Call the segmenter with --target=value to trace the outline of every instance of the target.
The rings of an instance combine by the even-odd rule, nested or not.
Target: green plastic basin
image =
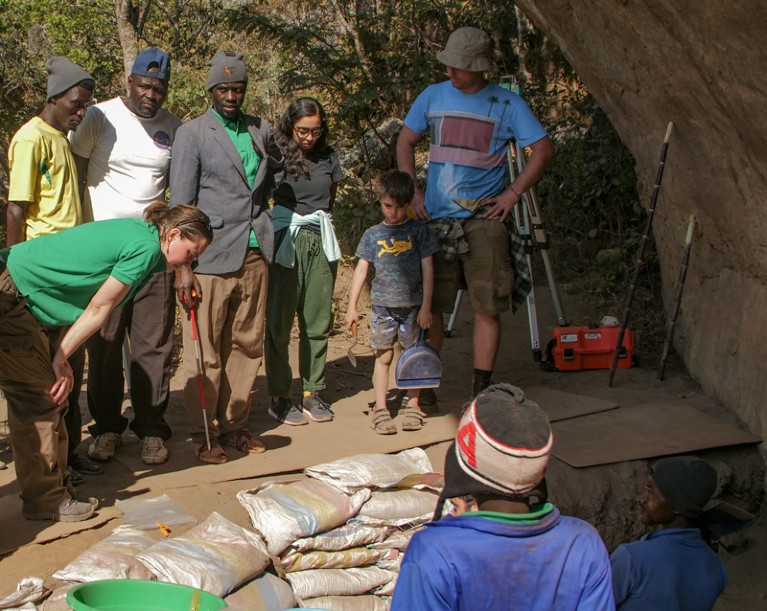
[[[103,580],[79,584],[67,591],[67,604],[76,611],[189,611],[194,592],[199,590],[199,611],[217,611],[228,607],[227,603],[221,598],[210,593],[187,586],[148,580]]]

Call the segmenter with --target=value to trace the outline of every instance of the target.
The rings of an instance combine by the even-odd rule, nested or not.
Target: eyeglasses
[[[312,129],[300,127],[294,127],[294,131],[299,137],[304,138],[308,137],[311,134],[317,140],[323,133],[323,128],[318,128]]]

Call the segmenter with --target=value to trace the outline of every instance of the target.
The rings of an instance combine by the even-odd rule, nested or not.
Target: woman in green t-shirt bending
[[[73,500],[66,481],[67,443],[63,404],[75,382],[67,358],[103,325],[111,311],[134,293],[157,271],[171,272],[192,264],[213,239],[209,218],[193,206],[168,207],[161,201],[147,207],[144,219],[115,219],[90,223],[21,243],[0,252],[0,384],[8,402],[8,419],[17,478],[21,489],[22,513],[25,518],[74,522],[90,518],[95,504]],[[69,327],[52,356],[44,330],[44,326]]]

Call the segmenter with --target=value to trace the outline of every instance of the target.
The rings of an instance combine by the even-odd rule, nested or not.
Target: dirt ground
[[[471,391],[471,311],[467,300],[462,304],[454,332],[445,344],[443,382],[439,390],[440,416],[429,418],[423,431],[382,438],[370,430],[366,413],[373,394],[370,378],[374,358],[358,346],[358,368],[352,368],[345,355],[351,340],[340,328],[330,341],[325,397],[332,402],[337,419],[332,423],[295,427],[279,426],[265,414],[267,402],[262,368],[254,391],[249,426],[265,440],[269,451],[264,455],[236,457],[228,465],[199,465],[191,454],[183,397],[183,380],[179,372],[173,377],[171,402],[167,416],[174,430],[169,463],[150,468],[140,463],[137,437],[126,431],[117,459],[107,464],[104,476],[86,478],[80,493],[101,499],[100,519],[88,521],[81,530],[43,523],[6,522],[0,536],[0,549],[13,549],[0,558],[0,599],[12,592],[23,576],[37,576],[56,586],[51,574],[121,524],[114,500],[155,497],[164,492],[200,521],[214,511],[243,526],[249,526],[247,514],[234,498],[237,492],[277,478],[296,475],[304,467],[354,453],[394,451],[418,445],[425,447],[435,471],[441,471],[447,441],[453,433],[458,412]],[[746,428],[700,389],[675,361],[669,364],[666,381],[658,383],[652,363],[617,372],[613,388],[607,388],[605,371],[567,373],[543,371],[532,359],[526,313],[503,316],[504,338],[495,375],[497,381],[509,381],[523,388],[540,386],[628,405],[683,398],[695,400],[698,407],[730,424]],[[639,537],[643,531],[636,519],[634,499],[646,474],[647,461],[641,460],[577,469],[553,457],[547,475],[551,498],[565,512],[595,523],[610,550],[624,541]],[[724,540],[732,550],[721,552],[729,574],[729,586],[714,608],[720,611],[765,608],[767,588],[763,578],[767,562],[767,531],[763,514],[759,514],[753,526]],[[727,499],[747,510],[759,509],[763,493],[764,467],[756,445],[707,450],[699,454],[730,470],[726,491]],[[4,401],[0,401],[0,459],[10,463],[0,474],[0,509],[10,507],[11,517],[20,506],[6,434]],[[539,324],[544,344],[556,322],[548,290],[537,289]],[[342,269],[338,284],[337,317],[342,318],[350,269]],[[565,294],[564,298],[571,319],[578,322],[576,296]],[[80,452],[85,452],[90,439],[86,428]],[[83,406],[85,426],[90,418]],[[298,380],[294,380],[294,392],[298,395]],[[296,361],[296,345],[290,357]]]

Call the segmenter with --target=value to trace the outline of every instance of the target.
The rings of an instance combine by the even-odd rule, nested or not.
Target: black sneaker
[[[307,425],[308,421],[301,412],[296,407],[292,405],[290,399],[285,397],[280,397],[272,401],[268,411],[269,415],[284,424],[294,426]]]
[[[316,391],[302,397],[302,410],[310,419],[316,422],[326,422],[334,420],[334,414],[329,405],[321,399]]]
[[[67,466],[68,479],[69,483],[74,486],[78,486],[83,484],[85,480],[81,473],[73,469],[74,468],[70,465]]]

